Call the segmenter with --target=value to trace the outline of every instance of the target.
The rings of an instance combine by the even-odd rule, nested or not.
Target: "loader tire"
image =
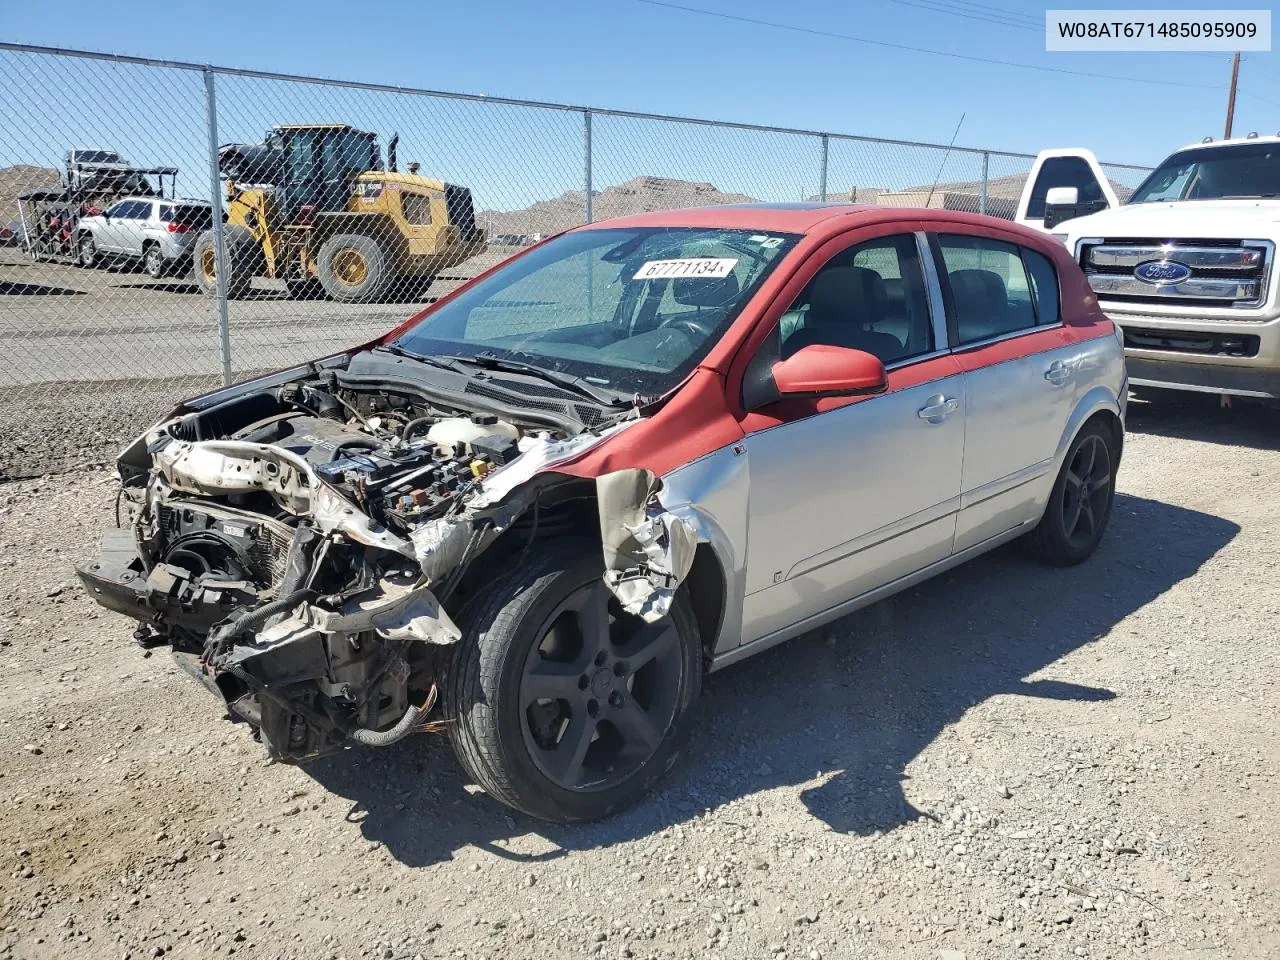
[[[231,225],[224,228],[223,232],[226,255],[230,268],[226,285],[228,299],[241,299],[248,294],[252,278],[257,272],[261,253],[251,233],[244,227]],[[204,294],[211,296],[216,295],[216,249],[215,236],[213,230],[206,230],[199,237],[193,250],[193,276]]]
[[[342,302],[369,302],[381,299],[388,291],[392,275],[386,252],[374,238],[357,234],[337,234],[324,241],[319,250],[317,258],[317,274],[324,291],[331,299]]]

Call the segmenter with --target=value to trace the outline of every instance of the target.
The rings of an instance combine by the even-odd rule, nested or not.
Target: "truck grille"
[[[1101,298],[1126,302],[1242,308],[1259,307],[1266,298],[1269,273],[1274,255],[1274,243],[1262,240],[1160,240],[1119,238],[1080,241],[1077,255],[1092,288]]]

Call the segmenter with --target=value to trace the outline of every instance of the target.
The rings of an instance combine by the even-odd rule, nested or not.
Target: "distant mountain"
[[[754,198],[742,194],[721,192],[714,184],[640,175],[619,185],[593,192],[592,215],[595,220],[657,210],[747,202],[753,202]],[[554,199],[539,201],[521,210],[509,211],[481,210],[476,216],[478,225],[492,235],[515,235],[552,234],[582,224],[584,220],[584,191],[569,191]]]
[[[53,169],[27,165],[16,165],[7,167],[0,167],[0,225],[4,225],[19,218],[17,196],[25,191],[41,187],[51,187],[59,184],[59,172]]]

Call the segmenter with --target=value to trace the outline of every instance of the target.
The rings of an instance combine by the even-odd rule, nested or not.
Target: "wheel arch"
[[[516,519],[471,562],[456,587],[461,606],[483,589],[497,567],[521,561],[524,555],[548,540],[568,535],[586,536],[603,547],[597,490],[594,480],[550,473]],[[683,503],[668,512],[686,521],[698,538],[693,563],[679,586],[693,611],[706,664],[711,662],[719,647],[737,644],[723,639],[732,633],[726,628],[733,612],[729,606],[731,560],[726,563],[726,551],[731,551],[729,540],[713,519],[694,505]]]
[[[1083,429],[1090,424],[1097,422],[1104,423],[1111,433],[1118,467],[1124,440],[1124,429],[1120,401],[1114,392],[1104,386],[1096,385],[1086,392],[1077,403],[1060,438],[1055,455],[1055,472],[1059,469],[1071,445]]]

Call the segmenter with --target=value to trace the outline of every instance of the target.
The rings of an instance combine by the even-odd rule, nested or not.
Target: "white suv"
[[[87,268],[95,267],[105,260],[123,257],[140,260],[146,273],[155,279],[185,269],[190,263],[192,250],[200,233],[212,225],[211,205],[207,201],[166,199],[150,197],[130,197],[119,200],[103,213],[82,217],[77,224],[77,246],[80,264]]]

